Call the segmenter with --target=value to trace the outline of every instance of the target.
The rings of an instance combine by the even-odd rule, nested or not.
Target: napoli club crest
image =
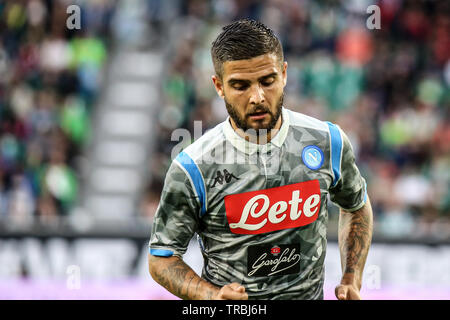
[[[323,164],[324,160],[324,156],[322,150],[317,146],[313,145],[309,145],[304,148],[302,154],[302,159],[304,163],[308,168],[312,170],[316,170],[320,168]]]

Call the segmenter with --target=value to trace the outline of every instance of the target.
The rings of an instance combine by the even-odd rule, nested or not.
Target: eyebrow
[[[251,82],[252,81],[248,80],[241,79],[232,78],[227,81],[229,85],[232,85],[237,83],[241,83],[250,84]],[[264,80],[271,77],[275,77],[279,74],[277,72],[273,72],[267,75],[261,76],[263,77],[258,78],[258,81]]]

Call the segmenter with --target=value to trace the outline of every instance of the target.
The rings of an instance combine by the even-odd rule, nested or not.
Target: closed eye
[[[269,86],[273,84],[275,82],[273,81],[263,81],[260,83],[264,86]]]
[[[248,81],[245,81],[236,79],[232,79],[228,81],[228,83],[233,89],[242,91],[248,88],[249,84]]]
[[[274,75],[270,75],[270,76],[265,77],[259,82],[264,86],[268,86],[272,85],[275,81],[275,77]]]
[[[237,85],[233,85],[232,87],[237,90],[242,91],[246,90],[248,87],[248,85],[244,84],[235,84]]]

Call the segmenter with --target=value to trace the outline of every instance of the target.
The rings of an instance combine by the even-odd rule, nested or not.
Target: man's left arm
[[[338,235],[342,269],[343,273],[340,284],[336,288],[336,297],[341,300],[344,299],[361,299],[359,292],[362,284],[362,275],[372,238],[373,220],[372,210],[367,191],[366,181],[361,175],[355,161],[355,156],[350,141],[347,136],[338,126],[330,125],[330,133],[332,137],[332,150],[339,150],[340,152],[332,153],[331,157],[332,167],[334,174],[334,183],[330,190],[330,196],[332,201],[337,204],[340,208]]]
[[[371,205],[368,197],[365,204],[362,208],[352,212],[340,209],[338,234],[338,239],[341,258],[341,262],[343,274],[340,285],[337,286],[335,290],[336,297],[340,300],[357,300],[361,299],[360,292],[364,267],[368,253],[372,238],[373,226],[373,217]]]

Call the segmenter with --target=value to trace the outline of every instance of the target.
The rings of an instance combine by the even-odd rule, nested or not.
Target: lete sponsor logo
[[[316,220],[320,211],[320,187],[318,179],[279,187],[225,196],[225,205],[227,218],[231,232],[238,234],[257,234],[308,225]]]

